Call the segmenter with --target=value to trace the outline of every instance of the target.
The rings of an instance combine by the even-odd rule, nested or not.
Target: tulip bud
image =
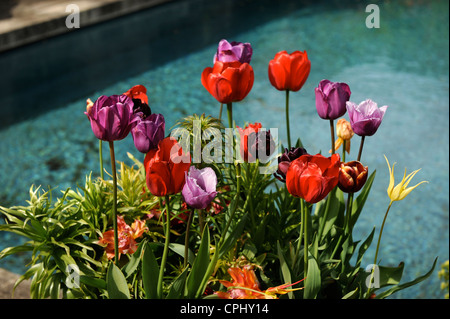
[[[294,160],[298,158],[303,155],[308,154],[306,150],[306,149],[300,147],[298,148],[291,147],[290,151],[289,149],[285,148],[285,152],[280,156],[278,158],[278,168],[276,172],[274,174],[275,177],[282,182],[286,183],[286,176],[290,163]]]
[[[337,136],[343,139],[344,140],[349,140],[353,137],[354,133],[351,127],[351,126],[350,122],[345,119],[342,118],[338,120],[336,126],[336,130]]]
[[[341,163],[339,178],[338,186],[343,192],[350,193],[354,193],[359,191],[364,185],[367,179],[368,173],[368,166],[364,167],[359,161],[353,161],[345,163]]]

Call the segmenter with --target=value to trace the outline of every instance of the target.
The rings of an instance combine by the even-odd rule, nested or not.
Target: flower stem
[[[193,208],[191,212],[190,212],[186,228],[185,239],[184,261],[184,269],[187,265],[188,260],[189,244],[189,237],[190,229],[193,218],[194,212],[195,211]]]
[[[219,117],[219,121],[221,121],[222,116],[223,104],[222,102],[220,105]]]
[[[348,193],[347,204],[347,209],[345,227],[345,231],[348,235],[349,234],[351,233],[350,226],[351,217],[352,209],[353,197],[354,193]]]
[[[104,178],[103,168],[103,164],[102,147],[102,140],[99,139],[99,158],[100,170],[100,174],[102,181]]]
[[[227,103],[227,111],[229,126],[229,128],[233,128],[232,113],[232,103],[230,102],[231,103]]]
[[[342,156],[342,162],[345,162],[346,154],[346,146],[347,140],[344,139],[343,142],[342,147],[343,145]]]
[[[159,276],[158,278],[157,295],[160,298],[162,298],[163,283],[163,279],[165,267],[166,262],[168,254],[170,239],[170,224],[169,203],[169,195],[165,195],[165,218],[164,223],[165,231],[165,241],[162,259],[161,262]]]
[[[332,119],[330,119],[330,123],[331,139],[331,148],[332,154],[335,154],[335,143],[334,126],[334,120]]]
[[[291,143],[290,130],[290,126],[289,109],[289,90],[286,90],[286,106],[285,110],[286,116],[287,137],[288,141],[288,148],[290,151],[291,147]]]
[[[117,215],[117,180],[116,167],[115,158],[114,145],[113,141],[109,141],[110,152],[113,181],[113,217],[114,239],[114,245],[115,255],[114,260],[115,264],[118,264],[118,257],[119,253],[118,246],[118,238]]]
[[[373,263],[374,267],[372,271],[371,276],[369,283],[369,285],[366,296],[367,296],[368,299],[370,297],[370,293],[371,287],[372,282],[375,269],[375,266],[377,262],[380,245],[382,235],[385,223],[390,209],[393,202],[394,201],[390,201],[390,202],[384,217],[380,231],[380,232],[377,244],[375,256],[374,261]]]
[[[308,276],[307,275],[308,267],[308,254],[309,256],[308,249],[309,244],[308,241],[308,212],[307,205],[304,205],[302,200],[301,202],[301,208],[303,212],[304,216],[303,218],[303,222],[304,246],[304,277]]]
[[[365,136],[362,136],[361,139],[359,151],[357,159],[357,161],[360,161],[362,153],[364,143],[365,139]]]

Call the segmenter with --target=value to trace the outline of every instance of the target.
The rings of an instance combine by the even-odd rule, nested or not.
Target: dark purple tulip
[[[202,169],[198,169],[193,166],[190,166],[189,173],[185,172],[185,183],[182,192],[183,197],[186,203],[191,207],[199,209],[205,209],[210,204],[217,194],[216,188],[217,184],[217,176],[212,168],[208,167]]]
[[[245,43],[232,41],[231,43],[224,39],[219,42],[218,48],[213,60],[214,64],[216,61],[225,62],[231,62],[238,61],[242,63],[250,63],[252,54],[252,48],[250,43]]]
[[[296,159],[303,155],[307,155],[308,154],[306,150],[306,149],[300,147],[298,148],[291,147],[290,151],[289,149],[285,148],[285,152],[280,156],[278,158],[278,169],[274,174],[275,177],[279,180],[283,182],[286,182],[286,175],[289,168],[291,162]]]
[[[357,105],[352,102],[347,102],[346,106],[349,114],[350,123],[354,132],[355,133],[360,136],[371,136],[376,133],[377,130],[381,123],[388,106],[383,106],[379,108],[375,102],[369,99],[368,99]]]
[[[328,80],[322,80],[317,88],[315,88],[316,106],[317,111],[319,115],[322,119],[328,119],[333,120],[338,118],[342,116],[346,113],[346,102],[349,100],[351,93],[349,86],[345,83],[332,82]]]
[[[138,122],[131,131],[133,139],[135,146],[139,152],[143,153],[147,153],[149,150],[157,148],[158,144],[160,140],[164,139],[165,135],[165,122],[164,118],[162,114],[152,114],[143,119],[139,118]]]
[[[136,123],[138,116],[133,113],[133,104],[132,99],[125,95],[113,95],[108,97],[103,95],[99,97],[91,107],[88,107],[85,113],[89,118],[94,135],[99,139],[105,141],[112,141],[124,139],[129,133]]]

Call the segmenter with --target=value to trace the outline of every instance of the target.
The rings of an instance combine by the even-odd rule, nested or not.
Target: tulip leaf
[[[376,174],[376,170],[374,170],[374,172],[370,175],[365,184],[361,192],[358,196],[353,202],[352,207],[352,211],[350,223],[350,229],[354,229],[353,228],[356,223],[363,208],[370,191],[372,185]]]
[[[304,299],[315,299],[321,287],[321,275],[320,270],[316,261],[312,255],[308,253],[308,270],[306,275],[304,293]]]
[[[144,249],[142,264],[142,277],[145,294],[147,299],[154,299],[158,297],[157,292],[159,274],[160,268],[157,262],[152,249],[148,243],[146,243]]]
[[[283,255],[279,242],[277,240],[277,252],[280,263],[280,266],[284,282],[287,283],[291,283],[292,281],[291,277],[291,273]],[[294,299],[293,294],[291,290],[288,294],[289,299]]]
[[[414,285],[421,282],[429,277],[432,273],[433,272],[438,258],[436,257],[432,266],[430,270],[425,274],[416,278],[413,280],[406,283],[397,285],[377,295],[376,294],[376,299],[380,299],[385,298],[396,292]],[[403,271],[403,266],[402,269]]]
[[[183,271],[173,282],[170,287],[168,295],[167,294],[166,299],[179,299],[183,298],[186,279],[188,273],[189,267],[186,267]]]
[[[127,282],[125,277],[120,269],[112,262],[108,268],[106,279],[107,279],[107,289],[108,295],[110,299],[130,299],[130,296]]]
[[[191,271],[187,279],[187,284],[188,298],[194,298],[195,295],[198,295],[198,290],[202,288],[201,284],[206,273],[210,260],[210,255],[209,251],[210,247],[210,236],[208,227],[204,227],[202,238],[199,248],[198,253],[193,263]],[[200,295],[204,292],[201,290]]]

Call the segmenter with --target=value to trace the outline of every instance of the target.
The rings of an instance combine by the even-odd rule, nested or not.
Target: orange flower
[[[248,264],[242,268],[235,267],[231,267],[227,270],[233,281],[228,281],[220,280],[219,282],[227,288],[231,288],[224,292],[214,292],[220,299],[277,299],[277,294],[285,294],[291,291],[302,289],[303,288],[287,289],[286,288],[294,285],[302,281],[302,280],[292,284],[286,284],[269,288],[263,292],[259,287],[259,282],[253,269]]]
[[[120,254],[133,254],[137,249],[137,244],[135,240],[149,229],[145,226],[145,221],[135,220],[131,226],[127,225],[124,220],[123,216],[117,216],[118,236],[119,258],[120,260]],[[113,259],[115,255],[114,248],[114,230],[107,230],[102,236],[97,243],[101,245],[106,245],[105,249],[108,259]]]

